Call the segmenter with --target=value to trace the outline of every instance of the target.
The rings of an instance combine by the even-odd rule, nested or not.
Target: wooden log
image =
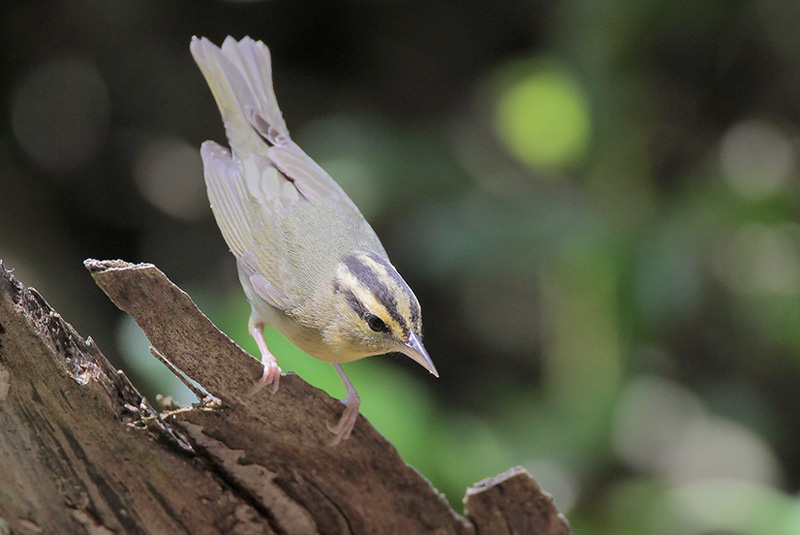
[[[265,388],[251,397],[247,395],[261,373],[261,364],[212,325],[187,296],[152,265],[90,260],[85,263],[98,284],[120,308],[132,316],[148,336],[157,354],[180,375],[198,385],[202,400],[195,406],[159,413],[143,398],[122,372],[115,369],[90,339],[84,340],[33,290],[22,285],[0,262],[0,533],[255,534],[452,534],[527,533],[543,535],[569,533],[566,523],[524,471],[469,490],[467,500],[468,520],[451,509],[444,497],[400,457],[396,450],[360,415],[350,439],[332,448],[326,424],[337,421],[343,405],[291,373],[282,377],[280,390],[272,396]],[[500,525],[511,526],[512,531],[494,531]]]

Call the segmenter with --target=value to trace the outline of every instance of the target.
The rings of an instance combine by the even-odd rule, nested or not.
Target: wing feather
[[[324,197],[334,197],[356,209],[354,204],[339,185],[311,158],[291,140],[287,139],[283,144],[275,145],[270,148],[268,154],[271,160],[294,184],[297,189],[306,199],[314,201]]]
[[[225,240],[232,253],[238,258],[242,257],[253,248],[253,238],[247,216],[245,201],[247,194],[243,186],[243,167],[241,163],[231,158],[230,153],[214,142],[208,141],[201,145],[201,155],[204,165],[204,175],[209,199],[215,218]]]

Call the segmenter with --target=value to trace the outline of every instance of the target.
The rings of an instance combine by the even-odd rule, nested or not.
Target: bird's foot
[[[249,393],[250,397],[265,387],[271,386],[271,394],[274,394],[278,391],[280,378],[282,371],[274,357],[270,353],[269,358],[262,357],[263,372],[261,377],[253,387]]]
[[[335,446],[343,440],[348,439],[354,427],[359,413],[360,399],[358,395],[353,392],[345,397],[342,401],[346,407],[338,423],[334,426],[328,424],[328,428],[334,435],[330,445]]]
[[[266,386],[271,386],[271,393],[275,394],[279,387],[279,382],[282,370],[278,364],[276,359],[269,350],[263,335],[264,323],[253,316],[251,316],[249,323],[249,330],[259,349],[261,356],[261,360],[263,367],[263,372],[261,377],[251,390],[248,396],[252,396]]]

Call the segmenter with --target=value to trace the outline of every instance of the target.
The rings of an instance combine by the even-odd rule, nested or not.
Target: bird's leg
[[[256,319],[251,315],[248,326],[249,332],[256,342],[261,354],[261,360],[263,367],[263,372],[262,376],[250,392],[251,396],[266,386],[272,385],[271,391],[273,394],[277,392],[279,385],[280,376],[282,371],[275,358],[269,350],[265,341],[263,334],[263,330],[265,326],[264,322]]]
[[[345,398],[341,400],[345,406],[344,411],[339,421],[335,427],[328,425],[329,429],[334,435],[331,446],[335,446],[349,437],[354,426],[359,413],[360,398],[354,387],[339,364],[333,364],[333,365],[346,388],[347,394]]]

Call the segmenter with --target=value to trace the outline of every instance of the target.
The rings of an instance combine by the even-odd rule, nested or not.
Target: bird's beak
[[[435,376],[439,377],[438,371],[437,371],[435,366],[423,345],[419,336],[412,332],[409,337],[407,342],[403,343],[400,349],[401,352],[411,358],[422,366]]]

